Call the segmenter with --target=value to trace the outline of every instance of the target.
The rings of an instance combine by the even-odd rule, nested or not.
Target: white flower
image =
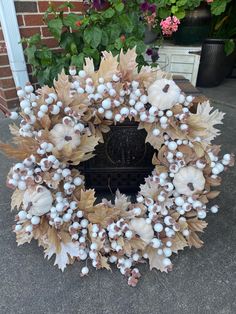
[[[74,149],[80,144],[80,135],[76,133],[73,126],[66,125],[62,124],[56,124],[50,132],[51,138],[51,140],[54,144],[58,150],[62,150],[63,148],[66,144],[70,144],[71,148]]]
[[[177,192],[185,195],[190,196],[197,192],[199,192],[203,190],[205,185],[205,178],[204,178],[202,170],[196,168],[192,166],[188,166],[181,168],[175,175],[173,181],[173,183]]]
[[[24,194],[23,199],[23,205],[25,210],[28,210],[31,215],[40,216],[41,216],[49,212],[52,206],[53,198],[51,193],[48,189],[43,186],[38,186],[35,188],[27,189]]]
[[[181,92],[180,88],[176,85],[174,81],[165,79],[159,79],[154,82],[148,89],[148,100],[151,105],[159,109],[160,110],[164,110],[172,108],[178,101]]]

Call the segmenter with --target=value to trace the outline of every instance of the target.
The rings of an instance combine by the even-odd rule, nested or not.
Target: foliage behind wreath
[[[144,66],[138,74],[135,50],[129,50],[125,55],[122,51],[119,57],[113,57],[111,53],[105,52],[99,70],[95,71],[92,59],[87,59],[83,69],[77,74],[75,69],[70,68],[70,77],[62,73],[52,88],[44,86],[35,95],[30,84],[18,91],[21,109],[20,115],[22,118],[19,129],[15,124],[10,126],[14,145],[0,143],[0,147],[6,154],[19,160],[11,169],[8,175],[7,186],[15,190],[12,196],[11,208],[18,210],[14,229],[18,245],[29,242],[34,238],[45,250],[45,256],[49,258],[56,254],[55,264],[63,271],[66,266],[76,260],[92,260],[92,267],[110,269],[110,263],[115,263],[122,274],[128,278],[129,285],[135,286],[140,275],[137,265],[144,260],[149,260],[150,267],[167,272],[172,270],[171,255],[187,246],[199,248],[203,244],[198,235],[208,224],[204,221],[208,211],[206,204],[220,193],[213,188],[221,184],[219,174],[233,164],[233,156],[229,154],[224,155],[223,159],[218,157],[220,146],[211,145],[211,141],[220,133],[213,125],[221,123],[224,114],[216,110],[211,113],[212,108],[208,101],[193,107],[193,97],[184,95],[176,84],[160,71]],[[144,128],[147,132],[146,140],[159,152],[153,157],[154,171],[141,186],[135,203],[130,203],[127,197],[117,192],[114,204],[106,199],[96,205],[95,191],[84,189],[84,176],[72,167],[92,157],[95,146],[103,140],[103,133],[109,132],[109,126],[118,122],[122,122],[128,118],[139,122],[139,129]],[[86,275],[90,269],[86,266],[81,269],[81,275]],[[215,214],[219,209],[215,204],[209,210]],[[3,108],[12,119],[18,118],[15,112],[9,113]]]

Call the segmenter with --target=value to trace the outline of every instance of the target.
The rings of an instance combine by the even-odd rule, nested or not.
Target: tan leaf
[[[104,268],[108,270],[111,270],[111,268],[107,261],[108,261],[108,258],[104,256],[100,255],[100,264],[101,268]]]
[[[69,81],[69,79],[68,75],[65,74],[64,70],[58,75],[58,79],[54,81],[55,90],[56,90],[58,97],[59,100],[62,101],[63,105],[66,106],[70,105],[72,103],[73,99],[70,94],[70,90],[71,84]]]
[[[207,192],[206,197],[209,199],[213,199],[217,197],[220,193],[220,191],[212,191],[208,193]]]
[[[123,81],[124,80],[128,80],[129,82],[132,78],[133,74],[134,74],[137,67],[136,58],[137,56],[136,51],[136,47],[132,48],[134,49],[128,49],[128,50],[125,54],[122,49],[120,53],[120,58],[119,69],[122,74]]]
[[[203,232],[203,229],[207,227],[208,223],[202,220],[197,219],[199,218],[192,218],[194,219],[189,219],[187,220],[188,226],[191,231]]]
[[[116,191],[115,203],[115,207],[118,209],[126,211],[131,203],[128,201],[128,197],[124,194],[121,194],[119,190]]]
[[[197,142],[193,143],[194,152],[195,151],[198,158],[202,158],[205,154],[205,151],[201,144],[202,143],[198,143]]]
[[[16,234],[16,241],[18,246],[23,245],[25,243],[30,243],[33,237],[33,233],[29,233],[25,231],[25,227],[31,223],[28,220],[25,224],[24,222],[23,225],[22,229],[18,232]]]
[[[70,159],[71,160],[73,165],[77,165],[81,162],[87,160],[92,157],[91,152],[93,152],[95,148],[99,141],[99,138],[94,136],[89,136],[85,134],[81,138],[81,142],[78,148],[71,154]]]
[[[51,123],[51,119],[50,121],[49,115],[45,114],[47,115],[44,115],[43,117],[40,121],[43,128],[44,129],[50,129]]]
[[[78,205],[79,209],[86,212],[90,212],[93,211],[93,206],[96,200],[95,195],[95,191],[92,189],[88,189],[90,190],[81,190],[80,197],[79,202],[78,200]]]
[[[17,125],[13,123],[14,124],[10,124],[9,127],[10,133],[14,136],[19,136],[20,135],[19,132],[19,127]]]
[[[141,250],[143,251],[147,245],[147,243],[146,242],[139,238],[132,238],[133,239],[129,240],[129,243],[132,249],[137,250]]]
[[[107,206],[102,203],[100,203],[93,208],[94,213],[89,213],[88,216],[89,221],[95,224],[99,224],[100,225],[104,228],[107,227],[108,224],[113,221],[119,217],[121,211],[120,210],[115,208],[111,208]]]
[[[17,210],[19,210],[23,201],[23,198],[24,192],[18,189],[16,189],[13,193],[11,197],[11,210],[14,210],[15,206]]]
[[[188,247],[188,244],[186,240],[182,234],[183,233],[177,232],[176,231],[175,237],[171,239],[172,244],[171,248],[173,252],[177,253],[179,250],[183,250],[187,245]]]
[[[158,255],[157,253],[157,249],[150,247],[149,246],[146,250],[147,255],[148,254],[150,269],[151,271],[154,268],[161,271],[162,272],[167,272],[171,270],[172,270],[172,263],[171,265],[167,267],[163,266],[162,262],[164,258],[164,256],[162,255]]]
[[[110,81],[111,80],[114,73],[118,72],[118,56],[113,56],[111,52],[108,52],[104,51],[103,53],[103,57],[101,60],[100,66],[98,71],[98,75],[99,77],[103,77],[106,81]]]
[[[155,199],[158,193],[158,189],[159,185],[155,182],[150,180],[150,177],[145,179],[146,183],[140,185],[140,194],[141,194],[145,197]]]
[[[194,246],[194,247],[198,248],[202,247],[203,243],[203,242],[198,236],[195,232],[191,232],[188,238],[188,240],[187,240],[190,247]]]

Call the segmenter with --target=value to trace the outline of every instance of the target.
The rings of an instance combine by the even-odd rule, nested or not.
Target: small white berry
[[[177,145],[176,142],[172,141],[168,143],[168,148],[171,150],[176,150],[177,149]]]
[[[33,226],[31,225],[27,225],[25,229],[25,231],[31,233],[33,230]]]
[[[89,272],[89,268],[85,266],[85,268],[84,266],[81,270],[81,272],[83,275],[87,275]]]
[[[154,136],[158,136],[160,134],[160,130],[156,128],[154,129],[153,129],[152,133]]]
[[[33,216],[31,219],[31,221],[32,225],[36,225],[40,223],[40,217],[36,216]]]
[[[154,230],[157,232],[161,232],[163,229],[163,225],[160,223],[156,223],[154,226]]]

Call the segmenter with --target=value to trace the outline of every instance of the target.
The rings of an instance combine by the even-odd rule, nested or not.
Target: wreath
[[[8,155],[20,161],[11,168],[7,180],[7,186],[15,190],[12,196],[11,207],[18,210],[15,220],[14,230],[17,243],[21,245],[34,239],[43,247],[45,256],[49,259],[55,254],[55,264],[63,271],[68,264],[72,264],[75,260],[86,261],[80,272],[81,276],[87,275],[89,271],[87,260],[91,260],[92,267],[111,269],[110,264],[115,264],[122,274],[127,277],[129,285],[135,286],[140,276],[137,266],[140,262],[149,261],[150,269],[155,268],[165,273],[172,269],[171,255],[188,246],[200,248],[203,244],[198,235],[207,225],[205,219],[208,212],[217,213],[218,205],[207,207],[207,203],[220,193],[213,188],[221,183],[220,174],[234,163],[233,154],[225,154],[222,158],[218,157],[220,146],[212,145],[212,141],[220,132],[213,126],[222,123],[223,114],[217,110],[213,111],[208,101],[194,105],[193,96],[186,96],[169,76],[161,71],[150,67],[142,67],[138,72],[135,49],[114,57],[110,52],[104,52],[99,69],[95,72],[93,60],[87,58],[83,69],[77,73],[76,68],[71,67],[68,76],[63,71],[54,82],[54,87],[44,86],[35,93],[30,83],[17,91],[20,101],[20,125],[10,125],[10,130],[13,136],[13,144],[0,143],[0,149]],[[103,199],[101,203],[96,203],[95,191],[84,187],[85,179],[75,166],[93,157],[95,146],[103,140],[103,133],[109,132],[109,125],[121,123],[126,119],[133,119],[139,123],[138,129],[145,129],[147,133],[146,142],[150,143],[156,151],[153,157],[154,170],[141,186],[135,202],[131,203],[127,196],[117,191],[114,202]],[[18,113],[9,111],[2,106],[2,110],[13,119],[18,119]]]

